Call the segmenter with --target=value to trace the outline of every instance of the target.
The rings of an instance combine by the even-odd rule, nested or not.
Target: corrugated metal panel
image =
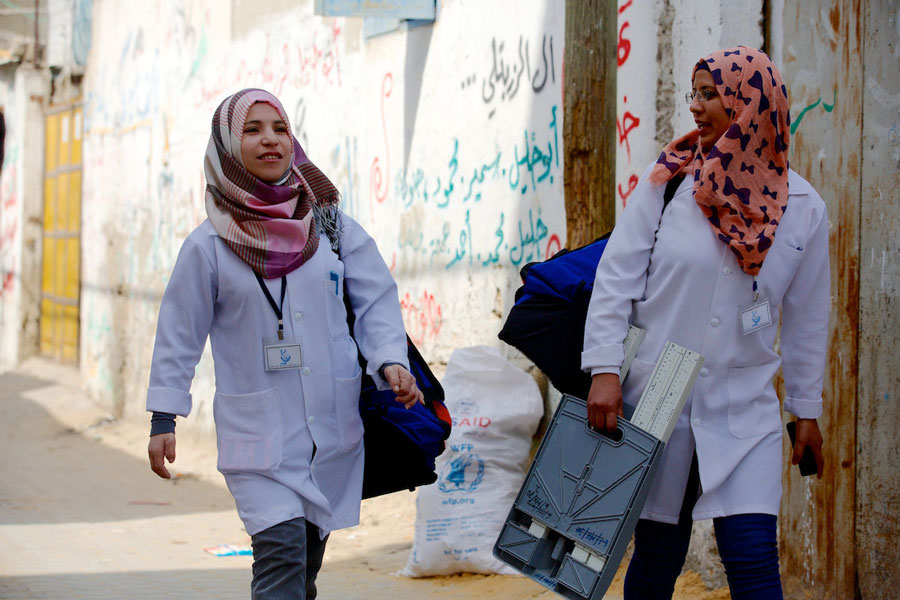
[[[825,474],[821,480],[800,477],[799,472],[785,461],[780,545],[785,597],[843,600],[855,598],[854,525],[856,453],[855,444],[859,294],[860,143],[861,139],[863,83],[862,76],[861,21],[859,3],[849,0],[825,2],[786,1],[784,16],[784,58],[783,71],[790,93],[792,124],[791,166],[811,182],[825,200],[829,210],[832,295],[829,352],[824,392],[825,408],[819,423],[825,438]]]
[[[860,295],[859,400],[857,420],[856,554],[859,588],[864,600],[900,594],[900,509],[900,485],[897,478],[900,453],[897,436],[900,425],[900,280],[900,28],[900,5],[894,0],[876,0],[865,3],[863,129],[862,200],[860,227]]]

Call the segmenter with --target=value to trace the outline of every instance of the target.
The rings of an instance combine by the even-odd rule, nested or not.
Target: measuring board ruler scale
[[[561,596],[574,600],[599,600],[606,592],[622,559],[650,489],[664,445],[670,436],[703,363],[703,356],[669,342],[665,346],[630,421],[621,418],[618,438],[602,435],[586,425],[586,401],[569,396],[563,397],[494,548],[496,557]],[[645,332],[632,327],[625,341],[625,355],[619,380],[624,378]],[[638,470],[641,477],[622,477],[621,465],[636,448],[646,461]],[[599,444],[603,451],[585,456],[585,445]],[[533,504],[536,500],[546,514],[539,514]],[[578,495],[590,493],[573,501],[573,487]],[[605,501],[607,508],[598,510]],[[604,537],[599,545],[597,535]]]
[[[704,356],[667,341],[630,420],[634,425],[649,433],[666,444],[681,413],[704,361]]]

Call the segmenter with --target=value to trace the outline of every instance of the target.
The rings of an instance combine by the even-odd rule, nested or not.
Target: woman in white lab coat
[[[340,212],[338,191],[305,154],[291,132],[286,113],[278,99],[263,90],[245,89],[225,99],[215,112],[205,162],[207,220],[189,235],[180,251],[160,309],[146,408],[153,413],[149,451],[151,469],[164,479],[170,476],[163,460],[175,461],[174,415],[187,416],[191,409],[190,384],[208,336],[215,366],[216,390],[213,406],[217,435],[218,463],[252,542],[254,552],[252,598],[315,598],[315,582],[329,531],[358,524],[363,474],[363,425],[358,411],[361,371],[356,350],[358,345],[380,390],[392,387],[399,401],[409,406],[423,398],[408,370],[406,339],[395,282],[372,240],[356,222]],[[354,340],[348,329],[344,300],[345,289],[356,318]]]
[[[788,166],[789,126],[787,92],[777,68],[763,52],[739,46],[712,54],[696,63],[688,98],[698,128],[669,144],[644,175],[614,231],[598,268],[586,326],[582,367],[593,374],[588,403],[588,420],[597,428],[613,430],[625,403],[635,406],[666,340],[704,355],[705,362],[663,454],[662,461],[635,532],[635,551],[626,578],[625,595],[627,599],[670,598],[685,559],[693,519],[714,519],[716,538],[733,598],[781,598],[775,525],[781,497],[782,430],[780,405],[771,380],[782,365],[786,390],[784,408],[798,417],[794,464],[808,445],[815,455],[819,477],[823,470],[822,439],[816,419],[821,413],[829,305],[828,220],[824,203],[814,189]],[[648,331],[622,387],[617,379],[629,322]],[[664,211],[662,194],[667,182],[679,173],[686,176]],[[781,318],[781,357],[773,347]]]

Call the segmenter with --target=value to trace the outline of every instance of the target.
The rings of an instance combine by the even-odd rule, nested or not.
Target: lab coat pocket
[[[214,400],[214,416],[217,433],[218,461],[218,470],[223,473],[234,472],[267,472],[275,470],[282,463],[283,427],[283,417],[280,396],[275,388],[260,392],[236,395],[217,393]]]
[[[729,430],[735,437],[744,438],[779,431],[781,427],[780,404],[770,381],[778,367],[778,363],[773,364],[731,368],[728,373],[728,392],[729,396],[728,415]]]
[[[334,398],[340,447],[341,452],[346,452],[355,448],[363,436],[364,429],[359,410],[359,404],[362,370],[353,378],[334,378]]]
[[[330,334],[333,339],[338,339],[349,334],[346,309],[344,302],[344,266],[341,261],[336,260],[326,265],[323,281],[324,289],[324,298]]]

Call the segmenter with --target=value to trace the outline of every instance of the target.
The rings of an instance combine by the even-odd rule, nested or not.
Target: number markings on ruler
[[[631,422],[663,442],[667,442],[703,363],[703,356],[671,342],[667,342],[635,410]]]

